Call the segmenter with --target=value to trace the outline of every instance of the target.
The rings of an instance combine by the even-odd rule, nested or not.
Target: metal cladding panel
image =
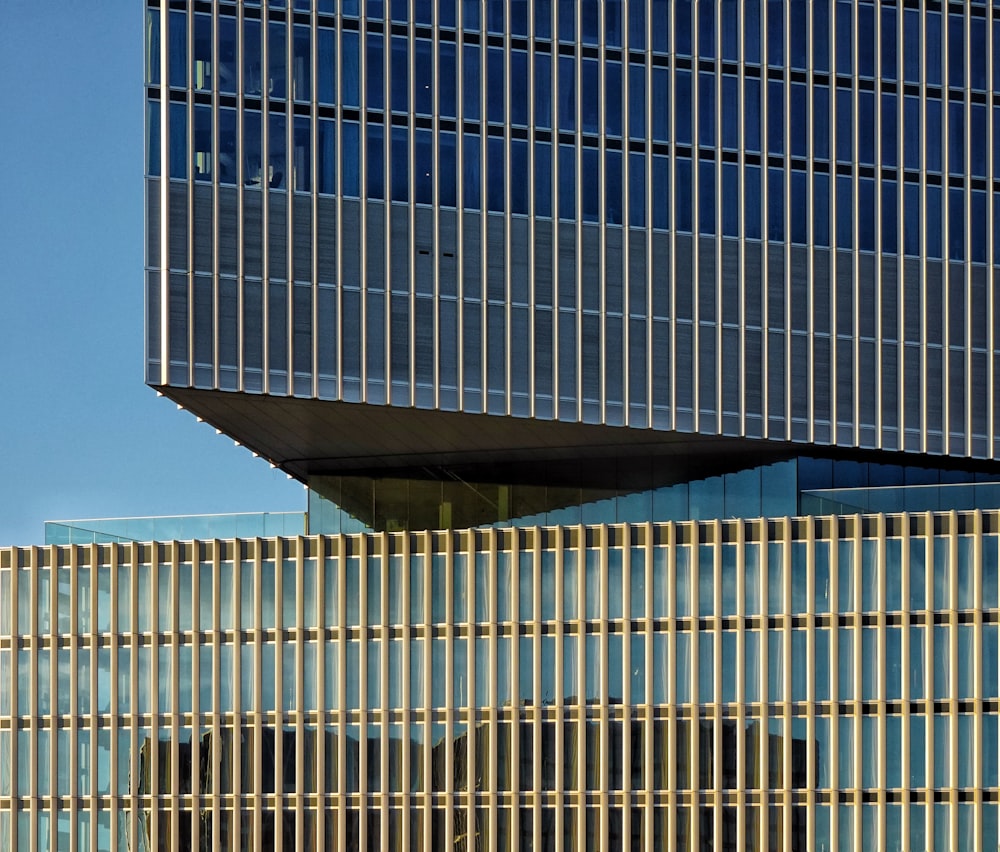
[[[872,10],[868,3],[731,3],[720,16],[715,5],[628,0],[604,6],[531,2],[446,9],[371,4],[359,18],[357,3],[320,0],[286,9],[258,7],[211,3],[184,11],[150,5],[147,26],[153,53],[148,74],[148,270],[162,282],[148,291],[163,304],[148,311],[150,384],[495,415],[534,419],[990,459],[1000,435],[996,411],[997,302],[991,281],[996,260],[992,128],[986,117],[995,95],[986,65],[997,30],[985,5]],[[943,46],[938,55],[913,56],[921,40]]]

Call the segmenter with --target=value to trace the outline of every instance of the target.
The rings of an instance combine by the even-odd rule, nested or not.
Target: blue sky
[[[29,0],[2,0],[0,39],[0,161],[3,165],[0,189],[0,545],[42,543],[44,519],[305,509],[305,489],[143,385],[143,150],[142,5],[132,0],[69,1],[52,4]]]

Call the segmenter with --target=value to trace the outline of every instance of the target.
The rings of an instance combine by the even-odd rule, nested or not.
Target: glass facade
[[[1000,648],[996,266],[1000,265],[999,5],[800,0],[146,0],[147,383],[309,486],[308,537],[266,528],[215,535],[188,526],[172,544],[66,539],[41,549],[0,550],[0,687],[0,822],[3,847],[163,848],[570,850],[987,850],[1000,846]]]
[[[947,6],[860,2],[553,2],[363,2],[166,4],[148,3],[148,381],[166,391],[215,390],[509,417],[514,435],[524,419],[989,459],[997,452],[993,269],[1000,259],[996,185],[996,9],[978,2]],[[207,396],[193,393],[183,403],[211,415]],[[262,434],[244,425],[249,443],[265,443]],[[282,464],[282,446],[271,441],[269,456]]]
[[[992,849],[997,843],[1000,682],[997,511],[296,538],[0,549],[0,814],[0,848],[152,849],[178,842],[187,848],[496,849]]]

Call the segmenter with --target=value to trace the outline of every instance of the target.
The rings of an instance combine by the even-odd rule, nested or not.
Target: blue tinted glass
[[[771,168],[768,171],[768,239],[772,241],[784,241],[785,214],[784,193],[784,170]]]
[[[628,110],[629,134],[631,138],[640,139],[644,138],[646,133],[645,120],[646,103],[645,90],[645,66],[631,64],[628,66],[629,72],[629,106]]]
[[[964,104],[956,102],[950,102],[948,106],[948,135],[949,157],[949,173],[957,175],[963,175],[965,168],[964,157],[965,119]]]
[[[748,239],[761,240],[761,226],[760,221],[762,196],[761,169],[757,166],[746,166],[744,176],[745,181],[744,196],[744,226],[745,234]]]
[[[784,40],[785,32],[783,12],[783,0],[767,0],[767,28],[768,32],[767,45],[767,62],[770,67],[782,67],[784,63]]]
[[[599,213],[599,180],[588,179],[581,182],[581,196],[583,217],[584,221],[594,222],[598,221]],[[599,168],[598,149],[586,147],[581,152],[582,160],[581,164],[582,174],[590,176],[599,175]]]
[[[737,165],[732,163],[723,163],[722,168],[722,190],[719,197],[721,206],[722,226],[722,232],[724,236],[738,236],[739,220],[739,208],[738,204],[739,192],[739,170]]]
[[[939,186],[927,185],[926,190],[926,203],[924,207],[926,222],[926,252],[929,257],[938,258],[942,257],[942,241],[941,224],[942,192]]]
[[[391,41],[391,60],[390,87],[391,107],[393,111],[405,113],[409,108],[408,57],[408,46],[406,37],[394,36]]]
[[[462,74],[463,82],[463,103],[464,117],[468,120],[477,121],[480,117],[480,57],[478,45],[464,45]]]
[[[642,3],[631,3],[628,7],[628,16],[629,48],[641,50],[645,47],[645,12],[646,4]],[[654,11],[657,7],[655,0],[654,0]],[[667,22],[665,18],[664,22],[665,26]]]
[[[761,149],[761,127],[760,112],[761,90],[760,81],[752,78],[746,78],[744,84],[745,91],[744,134],[744,143],[747,151],[753,153],[759,153]]]
[[[852,116],[852,96],[849,90],[837,89],[836,94],[836,150],[838,162],[851,163],[852,159],[853,123]]]
[[[559,72],[558,89],[559,111],[559,131],[575,131],[575,64],[573,59],[568,57],[560,57],[558,66]]]
[[[715,162],[710,160],[701,160],[699,164],[699,233],[710,235],[715,234]]]
[[[884,94],[882,98],[881,117],[882,122],[881,129],[881,149],[882,165],[895,169],[897,163],[897,147],[898,143],[896,105],[897,106],[896,96],[892,94]]]
[[[510,55],[510,122],[515,125],[524,126],[528,125],[528,54],[523,51],[512,51]]]
[[[161,173],[160,137],[161,133],[160,106],[159,102],[147,103],[147,121],[146,132],[147,148],[146,171],[149,176],[159,177]]]
[[[829,247],[830,243],[829,232],[830,221],[829,217],[830,211],[830,180],[829,175],[815,172],[813,184],[814,189],[813,206],[813,240],[816,246]]]
[[[857,6],[857,20],[856,29],[858,69],[859,76],[867,78],[874,77],[875,73],[875,39],[874,10],[871,5],[862,3]]]
[[[972,16],[969,23],[970,29],[970,41],[968,54],[970,67],[970,74],[969,87],[975,90],[985,90],[987,86],[987,64],[989,53],[986,22],[981,18]]]
[[[312,66],[311,57],[311,39],[309,27],[302,25],[295,25],[293,33],[293,89],[292,94],[294,99],[300,101],[309,101],[311,97]]]
[[[504,0],[486,0],[487,30],[491,33],[503,35],[504,31]]]
[[[670,218],[669,214],[671,197],[669,182],[670,177],[669,170],[669,158],[655,154],[652,159],[652,200],[653,208],[652,215],[654,228],[666,230],[669,226]]]
[[[987,108],[980,104],[972,104],[970,108],[970,126],[968,136],[970,151],[969,171],[973,176],[985,177],[987,170],[987,151],[988,129]]]
[[[479,31],[480,21],[480,0],[461,0],[462,4],[462,24],[464,29],[475,31]]]
[[[544,217],[551,217],[552,213],[551,196],[552,149],[550,144],[545,142],[535,142],[535,176],[534,195],[535,211],[536,215]]]
[[[677,55],[690,56],[692,52],[691,48],[692,30],[692,0],[677,0],[674,4],[674,48]],[[656,49],[654,34],[654,50]]]
[[[903,47],[903,72],[905,82],[919,83],[921,63],[920,16],[919,10],[907,9],[903,13],[904,30],[902,43]]]
[[[292,161],[293,173],[293,190],[301,192],[311,192],[311,166],[312,162],[311,149],[311,130],[309,118],[296,116],[294,120],[293,131],[293,145],[294,149]]]
[[[504,167],[505,161],[503,138],[490,137],[487,141],[487,203],[489,211],[504,212],[504,196],[505,178]]]
[[[697,3],[698,15],[698,54],[700,58],[709,59],[715,59],[715,3]]]
[[[858,248],[862,251],[875,251],[875,182],[870,178],[861,178],[858,182]]]
[[[581,130],[586,133],[597,133],[599,126],[599,106],[600,98],[596,96],[592,98],[589,94],[581,98]],[[597,61],[593,59],[584,59],[581,63],[581,93],[596,93],[600,92],[599,69]]]
[[[456,137],[454,133],[443,131],[440,135],[439,162],[439,201],[442,206],[455,207],[457,203],[457,184]]]
[[[432,204],[434,187],[433,160],[434,155],[433,136],[430,130],[418,128],[414,130],[414,202],[421,204]],[[405,155],[406,145],[406,135],[405,128],[393,128],[393,167],[395,171],[399,148]],[[395,179],[394,181],[394,201],[395,199]]]
[[[675,76],[675,143],[689,146],[692,142],[692,80],[690,71],[678,70]]]
[[[367,107],[371,109],[380,110],[384,108],[383,64],[383,40],[381,36],[369,35],[367,39],[366,68],[366,89]]]
[[[815,72],[826,73],[830,71],[829,52],[829,7],[827,2],[811,4],[813,19],[812,62]]]
[[[409,165],[410,161],[409,140],[406,127],[393,127],[392,132],[392,201],[406,201],[410,196],[410,183]],[[372,149],[369,143],[367,155],[372,156]],[[369,162],[367,174],[371,175],[372,168]],[[372,126],[368,124],[368,131],[370,135]],[[377,138],[381,145],[381,132]],[[381,160],[381,152],[375,155]],[[370,186],[367,194],[371,196]]]
[[[790,114],[789,125],[790,135],[789,140],[790,152],[793,157],[806,157],[808,144],[807,97],[807,91],[805,85],[799,84],[792,84],[790,91],[790,99],[789,108]]]
[[[852,42],[854,34],[854,26],[852,18],[852,2],[848,0],[837,0],[836,11],[836,70],[837,74],[849,75],[853,74],[853,51]]]
[[[534,23],[535,29],[535,35],[537,38],[550,39],[552,35],[551,24],[553,4],[553,0],[535,0],[534,5],[535,19]]]
[[[335,47],[335,32],[329,29],[319,28],[317,35],[317,98],[320,103],[329,104],[335,103],[335,68],[336,64]]]
[[[622,67],[620,62],[610,61],[605,64],[605,130],[608,135],[618,137],[622,135]]]
[[[368,198],[380,199],[384,197],[385,166],[384,157],[384,131],[382,125],[372,123],[367,126],[367,172],[366,193]],[[393,139],[393,163],[392,180],[393,197],[397,200],[407,200],[407,171],[408,157],[404,148],[400,159]],[[397,191],[401,191],[401,197],[396,196]]]
[[[375,19],[382,19],[384,14],[384,7],[383,0],[367,0],[366,7],[366,13],[368,18]]]
[[[756,65],[760,65],[760,43],[761,25],[760,0],[747,0],[743,4],[743,21],[744,55],[745,62]]]
[[[331,194],[335,192],[336,171],[336,154],[335,123],[331,120],[320,119],[317,128],[317,176],[318,192],[325,194]]]
[[[675,177],[675,195],[674,193],[676,227],[679,232],[692,233],[693,202],[692,181],[692,164],[689,158],[678,158],[676,162]]]
[[[243,64],[244,68],[244,92],[248,95],[260,95],[262,82],[261,37],[261,26],[259,21],[245,18],[244,25]]]
[[[358,36],[357,32],[343,31],[341,44],[343,53],[342,60],[341,99],[344,106],[359,107],[359,94],[360,90],[359,79],[359,49]]]
[[[576,0],[559,0],[558,11],[558,26],[559,40],[563,41],[576,42],[575,20]]]
[[[534,121],[536,128],[551,129],[551,58],[549,54],[538,52],[535,56],[535,75],[534,79],[535,93],[535,116]]]
[[[463,204],[465,209],[478,210],[481,206],[480,150],[480,137],[470,134],[465,134],[463,141]]]
[[[599,18],[600,8],[598,0],[578,0],[578,7],[580,18],[580,27],[583,44],[597,45],[599,36]]]
[[[721,57],[724,61],[735,62],[739,60],[740,4],[735,0],[722,0],[720,13],[721,37]]]
[[[172,10],[169,14],[169,54],[168,58],[169,76],[169,83],[170,87],[184,88],[187,84],[187,46],[186,13]]]
[[[528,141],[515,139],[510,142],[510,164],[512,178],[510,185],[510,212],[516,214],[527,215],[529,211],[529,193],[530,183],[528,179],[529,172],[528,155]]]
[[[558,179],[559,185],[559,218],[564,219],[573,219],[576,215],[575,188],[575,151],[573,147],[568,145],[559,145],[559,175]]]
[[[948,17],[948,63],[949,67],[948,78],[948,85],[953,88],[964,88],[964,66],[965,62],[964,37],[964,19],[961,14],[955,15],[951,13]]]
[[[631,226],[644,227],[645,223],[645,169],[646,159],[644,155],[637,153],[630,153],[628,157],[629,173],[629,218]]]
[[[417,39],[414,43],[414,90],[413,94],[414,104],[413,108],[416,113],[426,115],[431,115],[433,111],[434,89],[434,76],[433,45],[429,40]]]
[[[921,139],[920,102],[917,97],[907,96],[904,99],[904,119],[903,135],[904,155],[904,168],[911,170],[920,169],[920,149]]]
[[[709,147],[715,147],[715,75],[703,72],[698,75],[699,89],[699,145]]]
[[[798,244],[806,244],[808,232],[808,217],[804,214],[807,209],[807,188],[808,180],[805,172],[797,171],[792,171],[790,179],[790,214],[789,219],[791,231],[791,242]]]
[[[269,97],[276,99],[282,99],[286,98],[287,70],[286,43],[287,37],[287,31],[284,23],[270,23],[267,30],[268,44],[268,73]]]
[[[882,78],[888,80],[896,80],[897,50],[896,8],[886,6],[882,8],[881,39],[881,56]]]
[[[972,262],[985,263],[987,259],[988,210],[987,193],[977,190],[972,190],[970,202],[971,206],[969,219],[971,258]]]
[[[906,183],[904,187],[904,254],[914,256],[919,253],[921,224],[920,217],[920,185]]]
[[[652,137],[654,141],[664,142],[669,141],[669,73],[666,69],[658,68],[653,68],[652,74],[651,95]]]
[[[441,118],[453,118],[457,116],[456,88],[457,71],[456,64],[456,48],[453,43],[443,41],[439,43],[439,107]]]
[[[873,92],[863,91],[858,93],[858,123],[857,154],[859,161],[863,164],[875,165],[875,142],[876,136],[875,129],[875,96]]]
[[[961,188],[951,188],[948,192],[948,230],[949,250],[948,255],[949,259],[961,261],[965,259],[965,214],[964,193]]]
[[[243,156],[244,162],[244,181],[246,185],[259,187],[261,183],[262,158],[262,139],[261,114],[256,111],[246,110],[244,114]]]
[[[724,75],[722,79],[722,94],[721,127],[722,147],[735,150],[739,145],[739,83],[738,78],[732,75]]]
[[[806,70],[806,53],[809,46],[809,10],[815,6],[822,6],[822,3],[793,3],[788,3],[788,63],[791,67],[802,71]]]
[[[622,224],[623,218],[622,173],[622,156],[620,151],[608,150],[605,157],[606,168],[605,173],[605,191],[606,221],[610,224]]]
[[[926,145],[926,167],[928,171],[942,172],[942,146],[936,142],[941,138],[942,118],[942,101],[932,98],[928,98],[925,103],[925,120],[924,131],[929,144]],[[934,144],[930,144],[930,140],[934,140]]]
[[[188,174],[187,119],[187,109],[185,103],[171,103],[169,111],[169,177],[174,178],[186,179]]]
[[[341,176],[341,190],[345,196],[357,197],[360,195],[359,140],[359,128],[357,123],[351,122],[344,122],[342,126],[343,141],[342,148],[343,162]]]
[[[821,160],[828,160],[830,153],[829,137],[830,133],[830,112],[829,89],[825,86],[816,85],[812,90],[812,107],[813,149],[814,157]]]
[[[768,154],[781,156],[784,152],[784,84],[777,81],[769,81],[768,86]]]
[[[896,200],[897,182],[887,180],[882,182],[881,188],[882,200],[881,218],[882,236],[882,251],[888,253],[894,253],[898,252],[897,241],[898,237],[897,224],[897,211]]]
[[[506,75],[504,65],[504,53],[502,49],[490,47],[487,52],[487,106],[488,112],[487,121],[497,123],[503,123],[505,119],[505,97]]]
[[[193,16],[193,24],[192,89],[203,91],[211,91],[212,85],[212,20],[210,15],[199,13]]]
[[[853,244],[853,233],[852,210],[853,188],[851,178],[839,175],[836,179],[837,205],[836,214],[836,243],[838,248],[851,248]]]
[[[439,0],[438,5],[438,21],[441,27],[454,28],[456,24],[456,9],[455,0]],[[420,2],[418,6],[430,6],[430,2]],[[423,17],[418,10],[418,21]]]
[[[940,12],[927,12],[925,19],[925,41],[924,72],[926,76],[926,81],[929,85],[940,86],[943,56],[942,45],[942,21]]]
[[[604,10],[605,26],[605,42],[608,47],[621,47],[622,43],[622,0],[604,0],[603,6]]]

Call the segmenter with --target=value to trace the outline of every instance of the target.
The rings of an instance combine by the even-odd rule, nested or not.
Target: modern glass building
[[[1000,4],[924,2],[601,0],[149,0],[146,4],[147,383],[310,487],[306,520],[255,518],[255,527],[111,522],[53,525],[47,547],[0,549],[0,848],[482,850],[989,850],[1000,847],[1000,554],[1000,295],[1000,174]]]

